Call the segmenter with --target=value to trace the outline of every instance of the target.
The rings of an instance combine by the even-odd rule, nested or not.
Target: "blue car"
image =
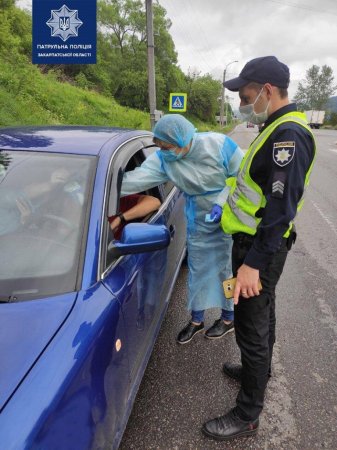
[[[8,450],[38,449],[49,450],[114,449],[118,447],[165,312],[185,251],[184,197],[180,191],[169,182],[145,192],[161,200],[161,208],[139,222],[126,224],[120,239],[115,239],[107,218],[119,212],[119,194],[123,173],[136,167],[152,152],[156,151],[150,132],[98,127],[25,127],[0,129],[0,406],[0,448]]]

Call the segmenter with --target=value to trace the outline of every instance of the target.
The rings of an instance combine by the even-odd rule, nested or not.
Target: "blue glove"
[[[210,216],[211,216],[212,221],[215,223],[219,223],[221,219],[222,213],[222,209],[218,204],[214,204],[216,205],[213,205]]]

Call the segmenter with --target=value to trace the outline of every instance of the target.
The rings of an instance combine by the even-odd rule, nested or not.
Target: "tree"
[[[221,85],[220,81],[215,80],[208,74],[204,76],[195,76],[190,85],[189,98],[189,111],[198,118],[205,121],[212,122],[215,120],[216,113],[218,109],[218,100],[221,90]]]
[[[145,2],[140,0],[99,0],[98,5],[98,14],[99,34],[101,41],[99,49],[100,55],[104,50],[104,56],[99,60],[106,65],[105,71],[110,65],[111,81],[111,93],[122,105],[144,109],[148,109],[147,71],[147,38]],[[177,67],[177,56],[172,38],[169,33],[171,22],[166,17],[166,11],[156,2],[153,6],[153,18],[155,45],[155,57],[157,108],[163,107],[168,101],[169,93],[179,88],[179,92],[184,88],[180,85],[185,81],[184,73]],[[82,69],[88,81],[94,81],[93,74],[89,74],[87,69]]]
[[[8,9],[14,6],[15,4],[15,0],[0,0],[0,10]]]
[[[137,47],[145,43],[146,37],[146,17],[144,5],[140,0],[101,0],[98,4],[98,17],[99,25],[107,30],[113,35],[113,45],[119,48],[120,52],[123,54],[126,49],[131,49],[135,52],[137,52]]]
[[[336,126],[337,124],[337,113],[335,112],[331,112],[330,114],[327,122],[331,125]]]
[[[319,66],[314,65],[307,70],[305,81],[299,83],[298,89],[295,95],[294,99],[298,105],[299,108],[303,110],[320,110],[324,109],[329,97],[334,93],[337,88],[337,85],[333,85],[334,78],[332,69],[328,65],[323,65],[321,70]]]

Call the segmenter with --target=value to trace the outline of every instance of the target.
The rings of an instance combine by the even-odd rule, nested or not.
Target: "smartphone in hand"
[[[236,283],[236,277],[232,277],[223,281],[223,286],[225,297],[228,299],[232,298],[234,294],[234,291]],[[258,282],[258,286],[259,290],[262,290],[262,285],[260,279]]]

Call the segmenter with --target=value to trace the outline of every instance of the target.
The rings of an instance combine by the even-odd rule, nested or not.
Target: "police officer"
[[[259,416],[263,407],[265,389],[270,376],[273,345],[275,341],[275,288],[283,269],[288,251],[296,237],[293,221],[302,204],[302,198],[308,183],[315,156],[315,145],[314,138],[303,113],[297,112],[295,104],[290,104],[288,99],[289,68],[273,56],[255,58],[246,64],[238,77],[225,82],[225,88],[240,92],[240,112],[244,119],[255,124],[265,123],[259,134],[250,146],[241,164],[237,178],[233,180],[230,193],[223,210],[221,223],[224,232],[233,235],[232,261],[233,273],[237,278],[234,294],[235,311],[234,318],[236,340],[241,352],[241,366],[225,363],[223,369],[225,374],[241,383],[235,407],[225,415],[207,422],[203,425],[203,432],[208,436],[218,440],[223,440],[256,433],[259,425]],[[259,290],[259,279],[263,290]]]

